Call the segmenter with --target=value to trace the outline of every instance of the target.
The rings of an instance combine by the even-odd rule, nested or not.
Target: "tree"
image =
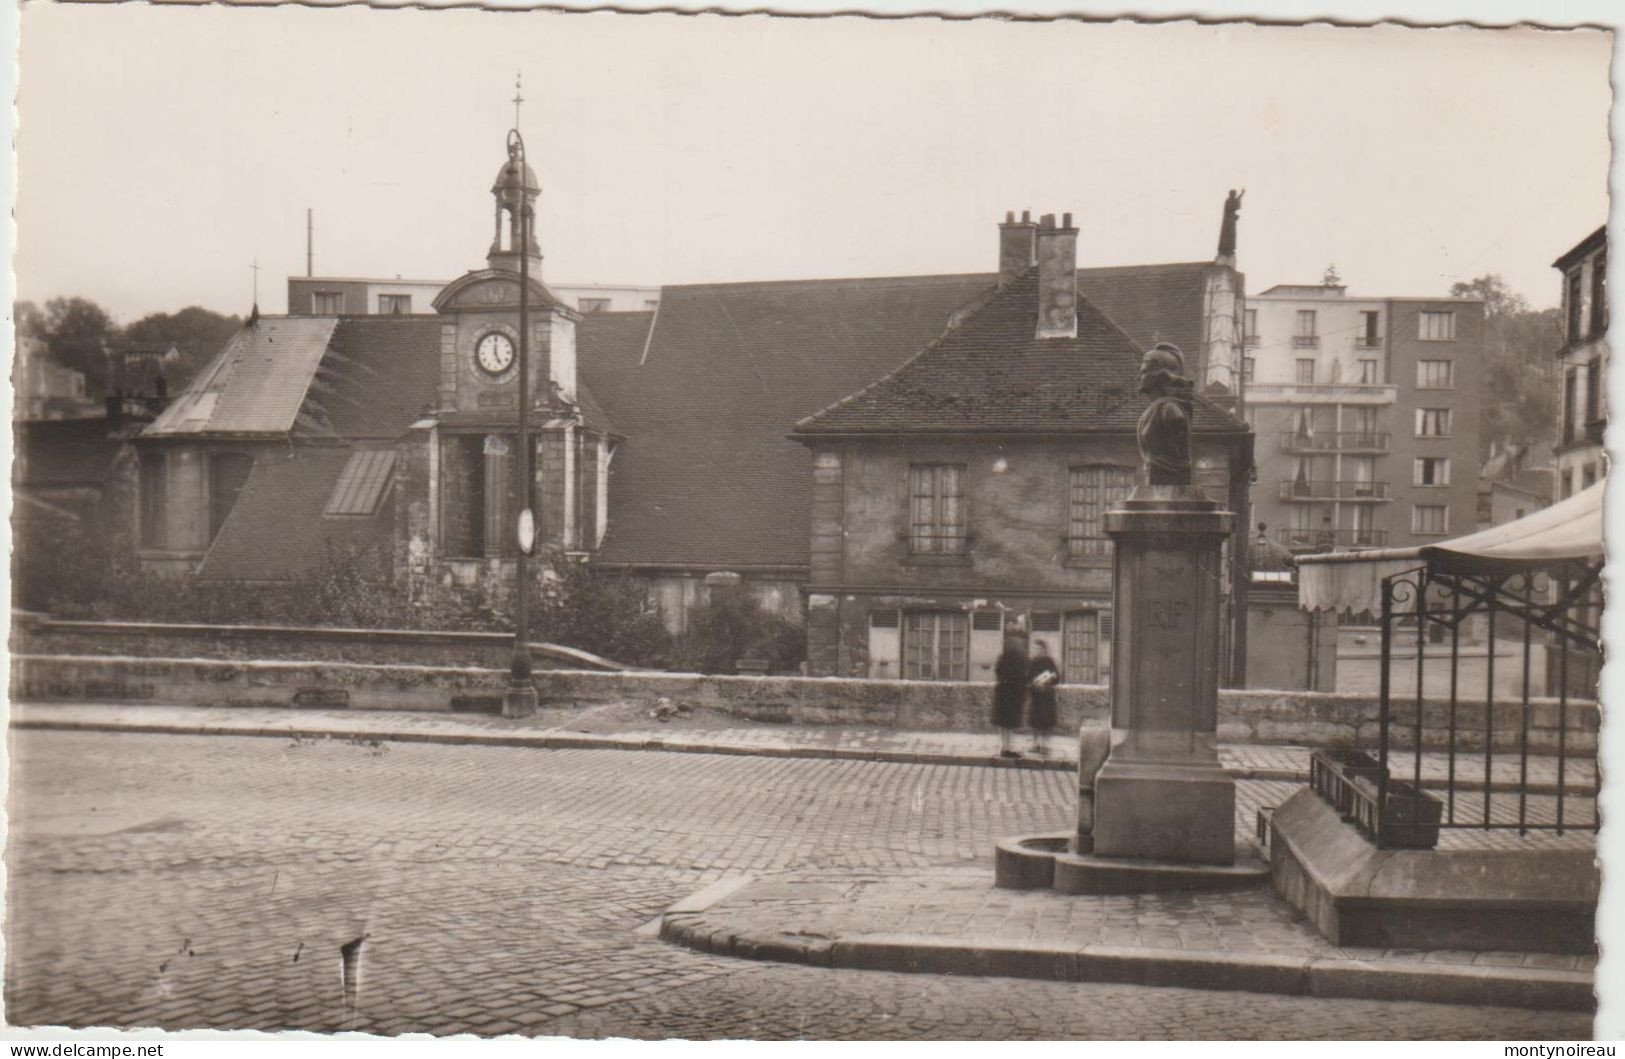
[[[1554,309],[1534,310],[1523,297],[1510,289],[1501,275],[1492,273],[1452,285],[1450,296],[1482,299],[1485,306],[1485,343],[1482,375],[1480,457],[1487,456],[1492,444],[1522,448],[1555,438],[1558,400],[1554,353],[1560,344],[1558,312]]]
[[[174,313],[152,313],[128,325],[123,331],[121,348],[129,352],[163,352],[172,346],[179,352],[179,360],[164,365],[165,377],[171,392],[178,392],[230,339],[242,326],[241,317],[223,315],[198,306],[191,306]]]
[[[110,343],[118,331],[112,319],[98,304],[82,297],[52,298],[45,304],[43,337],[52,358],[65,367],[84,373],[87,396],[99,398],[108,392],[109,370],[108,352]]]

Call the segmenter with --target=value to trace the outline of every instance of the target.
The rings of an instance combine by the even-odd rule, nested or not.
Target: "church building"
[[[256,316],[139,437],[138,557],[150,569],[247,585],[309,578],[328,553],[376,554],[407,599],[505,610],[513,589],[518,346],[520,261],[527,258],[532,384],[529,395],[540,566],[576,561],[644,580],[673,632],[681,630],[710,573],[734,572],[766,606],[799,622],[807,612],[809,581],[834,585],[818,568],[820,538],[809,533],[819,492],[808,427],[796,424],[890,375],[928,349],[1009,310],[1012,291],[1026,291],[1036,313],[1036,275],[1007,261],[1014,229],[1038,231],[1028,218],[999,226],[1000,272],[664,286],[646,310],[582,312],[548,288],[539,242],[524,239],[502,193],[504,181],[520,180],[528,203],[541,194],[533,171],[512,174],[504,161],[495,186],[495,233],[482,265],[441,288],[426,312]],[[1074,278],[1080,325],[1112,336],[1114,355],[1169,340],[1186,352],[1188,373],[1220,407],[1235,394],[1243,280],[1230,253],[1214,259],[1168,264],[1061,268]],[[852,654],[813,671],[870,671]],[[1226,455],[1223,479],[1240,472],[1243,457]],[[979,556],[995,546],[987,528],[975,548]]]

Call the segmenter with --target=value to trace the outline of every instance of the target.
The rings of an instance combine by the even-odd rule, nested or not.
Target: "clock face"
[[[475,361],[478,367],[487,374],[495,376],[503,374],[512,366],[514,359],[514,348],[512,342],[504,333],[493,332],[485,335],[478,340],[475,347]]]

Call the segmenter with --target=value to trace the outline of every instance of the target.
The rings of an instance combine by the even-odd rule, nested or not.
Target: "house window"
[[[1356,342],[1357,346],[1365,348],[1376,348],[1380,345],[1379,326],[1379,312],[1374,310],[1361,311],[1359,329]]]
[[[1414,460],[1413,471],[1413,484],[1419,486],[1446,486],[1450,484],[1450,463],[1447,457],[1421,457]]]
[[[1455,312],[1434,312],[1424,311],[1419,314],[1419,339],[1430,341],[1453,341],[1455,337]]]
[[[167,546],[165,511],[165,474],[166,468],[164,452],[149,449],[141,453],[139,461],[139,529],[141,546],[148,548],[159,549]]]
[[[312,294],[313,304],[312,311],[314,315],[338,315],[344,312],[344,296],[342,292],[316,292]]]
[[[1312,348],[1318,346],[1317,314],[1316,310],[1297,310],[1293,343],[1294,347],[1305,347]]]
[[[1243,358],[1243,382],[1253,382],[1256,372],[1256,364],[1257,358],[1249,356]]]
[[[904,657],[904,677],[908,679],[931,680],[968,680],[968,652],[969,618],[964,612],[927,612],[912,611],[905,614],[903,643]]]
[[[1257,346],[1260,342],[1257,325],[1257,309],[1245,309],[1244,314],[1244,343],[1249,346]]]
[[[1371,505],[1357,505],[1352,508],[1352,520],[1351,533],[1353,546],[1370,547],[1377,545],[1377,533],[1375,527],[1375,511]]]
[[[1565,336],[1569,344],[1577,342],[1581,339],[1582,275],[1581,268],[1577,266],[1566,276],[1565,293],[1565,313],[1566,327]]]
[[[1099,648],[1100,644],[1099,614],[1093,610],[1065,614],[1063,641],[1063,678],[1066,683],[1100,684]]]
[[[1359,360],[1359,382],[1363,385],[1380,385],[1381,378],[1379,361],[1377,359],[1363,358]]]
[[[1566,499],[1573,494],[1574,470],[1572,467],[1562,472],[1560,479],[1560,499]]]
[[[579,307],[581,312],[590,314],[610,311],[611,305],[611,299],[605,298],[588,298],[584,297],[579,299]]]
[[[1315,380],[1315,360],[1311,358],[1297,358],[1296,363],[1296,383],[1300,385],[1312,385]]]
[[[917,554],[964,555],[966,542],[963,494],[964,464],[927,464],[911,466],[911,521],[910,532],[911,552]]]
[[[514,527],[518,509],[518,490],[509,456],[515,439],[509,435],[452,435],[443,439],[440,471],[442,554],[461,558],[510,557],[516,550]]]
[[[1586,363],[1585,392],[1585,423],[1589,425],[1598,421],[1601,417],[1601,362],[1599,357],[1593,357]]]
[[[1586,463],[1582,469],[1582,476],[1581,485],[1582,489],[1591,487],[1597,481],[1597,467],[1595,463]]]
[[[1126,498],[1134,486],[1136,476],[1133,470],[1121,466],[1096,465],[1073,468],[1070,473],[1069,519],[1067,543],[1069,555],[1075,557],[1108,557],[1111,553],[1111,543],[1103,528],[1104,512]]]
[[[388,315],[411,314],[411,296],[407,294],[379,294],[378,299],[378,310],[380,314]]]
[[[1417,361],[1417,388],[1453,388],[1453,361],[1446,359],[1432,359]]]
[[[1593,259],[1592,268],[1591,301],[1588,332],[1590,337],[1595,338],[1599,337],[1606,331],[1607,319],[1606,272],[1607,267],[1606,250]]]
[[[1418,534],[1443,534],[1448,532],[1448,507],[1444,505],[1417,505],[1412,507],[1412,532]]]
[[[1578,368],[1570,367],[1565,370],[1562,417],[1562,437],[1565,442],[1572,442],[1578,436],[1577,404]]]
[[[1451,435],[1451,409],[1427,408],[1417,408],[1416,413],[1416,421],[1415,432],[1417,437],[1447,437]]]

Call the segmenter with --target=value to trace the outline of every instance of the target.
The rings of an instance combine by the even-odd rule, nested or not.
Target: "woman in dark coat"
[[[1012,637],[1006,640],[1005,650],[996,662],[992,722],[1000,731],[1000,756],[1019,757],[1020,753],[1011,747],[1012,731],[1021,724],[1028,691],[1028,660],[1020,639]]]
[[[1048,755],[1047,739],[1055,726],[1057,717],[1056,686],[1061,678],[1058,666],[1050,655],[1046,642],[1038,639],[1034,644],[1034,653],[1026,669],[1028,684],[1028,725],[1033,734],[1033,752],[1040,755]]]

